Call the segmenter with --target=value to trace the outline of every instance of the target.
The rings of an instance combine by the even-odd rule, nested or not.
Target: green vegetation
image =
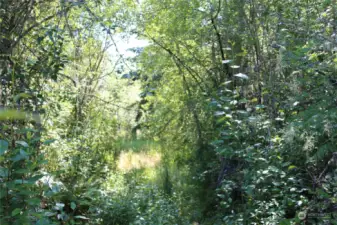
[[[312,0],[140,0],[0,0],[0,225],[98,224],[115,225],[163,225],[170,224],[189,225],[268,225],[337,224],[337,0],[316,1]]]

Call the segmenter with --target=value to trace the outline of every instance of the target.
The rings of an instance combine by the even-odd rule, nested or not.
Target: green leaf
[[[232,62],[232,60],[223,60],[222,62],[223,64],[227,64]]]
[[[28,157],[28,153],[26,152],[22,149],[20,149],[20,154],[25,157]]]
[[[20,149],[20,153],[18,154],[13,158],[12,157],[12,161],[16,162],[22,160],[30,158],[28,156],[28,155],[24,150]]]
[[[291,223],[292,222],[288,219],[284,220],[282,220],[279,225],[290,225]]]
[[[236,74],[234,76],[239,78],[248,80],[249,78],[246,74],[240,73]]]
[[[27,201],[29,204],[34,206],[35,204],[36,206],[40,205],[41,200],[37,198],[31,198],[33,199],[28,199]]]
[[[268,169],[271,170],[271,171],[276,173],[280,171],[279,170],[277,167],[273,166],[269,166]]]
[[[43,165],[48,163],[48,160],[43,160],[38,162],[39,165]]]
[[[32,97],[30,94],[26,93],[19,93],[21,94],[17,94],[14,98],[15,103],[16,102],[21,99],[24,98],[28,98]]]
[[[74,210],[76,209],[76,204],[73,202],[71,202],[71,209]]]
[[[331,196],[322,189],[320,189],[320,188],[316,190],[316,194],[320,197],[325,198],[331,198]]]
[[[0,155],[3,155],[5,152],[6,151],[8,150],[8,142],[4,140],[0,140]]]
[[[257,109],[261,109],[266,107],[263,105],[256,105],[255,108]]]
[[[24,141],[16,141],[15,143],[20,145],[24,147],[28,147],[29,145]]]
[[[10,159],[14,162],[17,162],[26,158],[22,155],[20,154],[18,154],[12,158]]]
[[[44,175],[38,175],[34,176],[28,179],[29,184],[30,183],[34,183],[44,177]]]
[[[211,145],[215,146],[223,144],[225,142],[222,140],[216,140],[212,142],[211,141]]]
[[[26,180],[18,179],[13,181],[15,182],[13,183],[18,184],[26,184],[29,182]]]
[[[57,213],[55,212],[46,212],[44,215],[44,216],[49,217],[55,216]]]
[[[20,186],[15,186],[17,187],[19,191],[18,194],[22,195],[23,196],[30,196],[34,194],[36,194],[36,192],[32,191],[31,192],[28,188]],[[25,180],[23,184],[25,184],[28,182],[26,181]],[[22,184],[22,180],[21,183],[18,184]],[[18,182],[20,182],[19,180]]]
[[[291,170],[297,168],[296,166],[292,165],[291,164],[288,168],[288,170]]]
[[[233,66],[229,66],[234,69],[240,68],[240,66],[236,65],[231,65]],[[247,75],[247,77],[248,77],[248,76]]]
[[[6,168],[0,167],[0,177],[7,177],[8,175],[8,169]]]
[[[82,216],[74,216],[75,219],[78,219],[89,220],[89,218]]]
[[[63,203],[56,203],[55,209],[56,208],[58,210],[62,210],[64,208],[65,204]]]
[[[19,208],[17,208],[13,210],[11,214],[13,216],[14,216],[18,215],[21,211],[21,209]]]
[[[45,145],[48,145],[56,141],[55,139],[48,139],[50,140],[46,140],[42,143]]]
[[[225,114],[225,112],[223,111],[217,111],[213,114],[216,116],[221,116]]]

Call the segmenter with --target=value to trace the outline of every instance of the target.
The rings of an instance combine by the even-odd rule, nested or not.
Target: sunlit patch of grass
[[[118,169],[122,171],[127,172],[133,169],[149,168],[153,168],[159,164],[161,160],[161,156],[159,153],[155,153],[149,154],[151,153],[137,152],[122,152],[120,155],[118,162]]]

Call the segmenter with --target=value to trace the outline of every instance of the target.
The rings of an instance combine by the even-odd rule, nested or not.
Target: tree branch
[[[51,15],[45,18],[41,21],[34,24],[22,33],[14,43],[12,44],[11,48],[13,48],[27,35],[35,28],[41,25],[41,24],[50,20],[59,14],[60,13],[56,13],[56,14]]]

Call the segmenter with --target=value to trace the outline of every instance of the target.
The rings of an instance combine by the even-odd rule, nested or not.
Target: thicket
[[[0,3],[0,224],[229,224],[337,224],[337,98],[337,5],[335,0],[316,1],[312,0],[279,1],[253,0],[172,0],[114,1],[69,0],[23,1],[7,0]],[[122,39],[147,40],[147,44],[124,51]]]

